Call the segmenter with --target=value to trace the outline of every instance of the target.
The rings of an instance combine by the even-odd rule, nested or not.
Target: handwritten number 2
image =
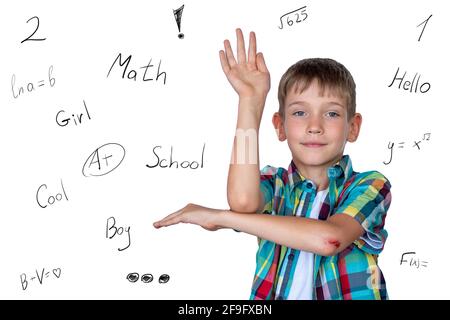
[[[30,41],[42,41],[47,39],[45,38],[32,38],[38,29],[39,27],[39,18],[36,16],[34,16],[28,20],[27,23],[33,19],[35,19],[37,20],[37,24],[36,28],[32,34],[25,39],[20,42],[22,43],[29,40]]]

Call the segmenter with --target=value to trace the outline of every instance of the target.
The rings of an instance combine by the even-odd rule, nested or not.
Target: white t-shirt
[[[313,282],[314,260],[314,253],[309,252],[305,251],[301,251],[295,268],[293,281],[287,299],[290,300],[311,300],[313,291]],[[323,202],[328,192],[328,189],[324,189],[326,190],[318,191],[314,200],[309,218],[318,219],[319,214],[322,202]]]

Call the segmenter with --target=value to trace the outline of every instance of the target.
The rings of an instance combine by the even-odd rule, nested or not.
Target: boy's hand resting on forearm
[[[244,39],[241,29],[236,29],[237,41],[237,62],[235,58],[229,41],[225,39],[224,43],[225,51],[220,49],[220,61],[224,72],[228,80],[234,89],[238,94],[240,99],[253,99],[264,100],[266,97],[270,88],[270,75],[265,63],[264,58],[262,53],[257,53],[256,44],[256,37],[254,32],[250,32],[248,56],[246,56]]]
[[[198,225],[209,231],[215,231],[221,228],[216,222],[218,216],[220,212],[223,212],[223,210],[214,209],[201,206],[194,204],[188,204],[183,208],[167,216],[161,220],[154,223],[154,227],[157,228],[164,227],[180,223],[189,223]]]

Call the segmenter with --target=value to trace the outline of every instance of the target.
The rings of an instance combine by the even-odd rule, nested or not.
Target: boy
[[[384,226],[385,217],[391,201],[390,183],[383,175],[375,171],[361,173],[353,172],[349,155],[343,155],[346,142],[355,142],[358,136],[362,120],[361,114],[355,112],[355,86],[352,76],[344,66],[331,59],[304,59],[289,68],[280,80],[278,96],[279,100],[279,111],[274,114],[272,120],[280,141],[286,140],[292,154],[292,161],[287,169],[265,166],[260,173],[257,140],[255,149],[249,148],[249,159],[253,156],[256,161],[234,163],[234,155],[245,157],[246,151],[234,148],[229,170],[227,193],[230,210],[218,210],[191,204],[153,224],[156,228],[172,225],[180,222],[197,224],[208,230],[231,228],[257,236],[259,244],[255,275],[250,299],[388,299],[384,278],[377,264],[377,258],[384,246],[387,236]],[[224,41],[225,51],[220,50],[220,59],[223,70],[232,86],[239,95],[237,130],[258,133],[266,97],[270,87],[270,77],[262,53],[256,53],[256,38],[254,32],[250,33],[248,57],[246,53],[242,31],[237,28],[237,62],[234,57],[229,41]]]

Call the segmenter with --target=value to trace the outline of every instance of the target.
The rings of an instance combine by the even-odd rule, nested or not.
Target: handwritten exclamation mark
[[[181,18],[184,7],[184,5],[181,6],[181,7],[173,11],[178,28],[179,32],[178,37],[179,39],[183,39],[184,38],[184,34],[180,32]]]

